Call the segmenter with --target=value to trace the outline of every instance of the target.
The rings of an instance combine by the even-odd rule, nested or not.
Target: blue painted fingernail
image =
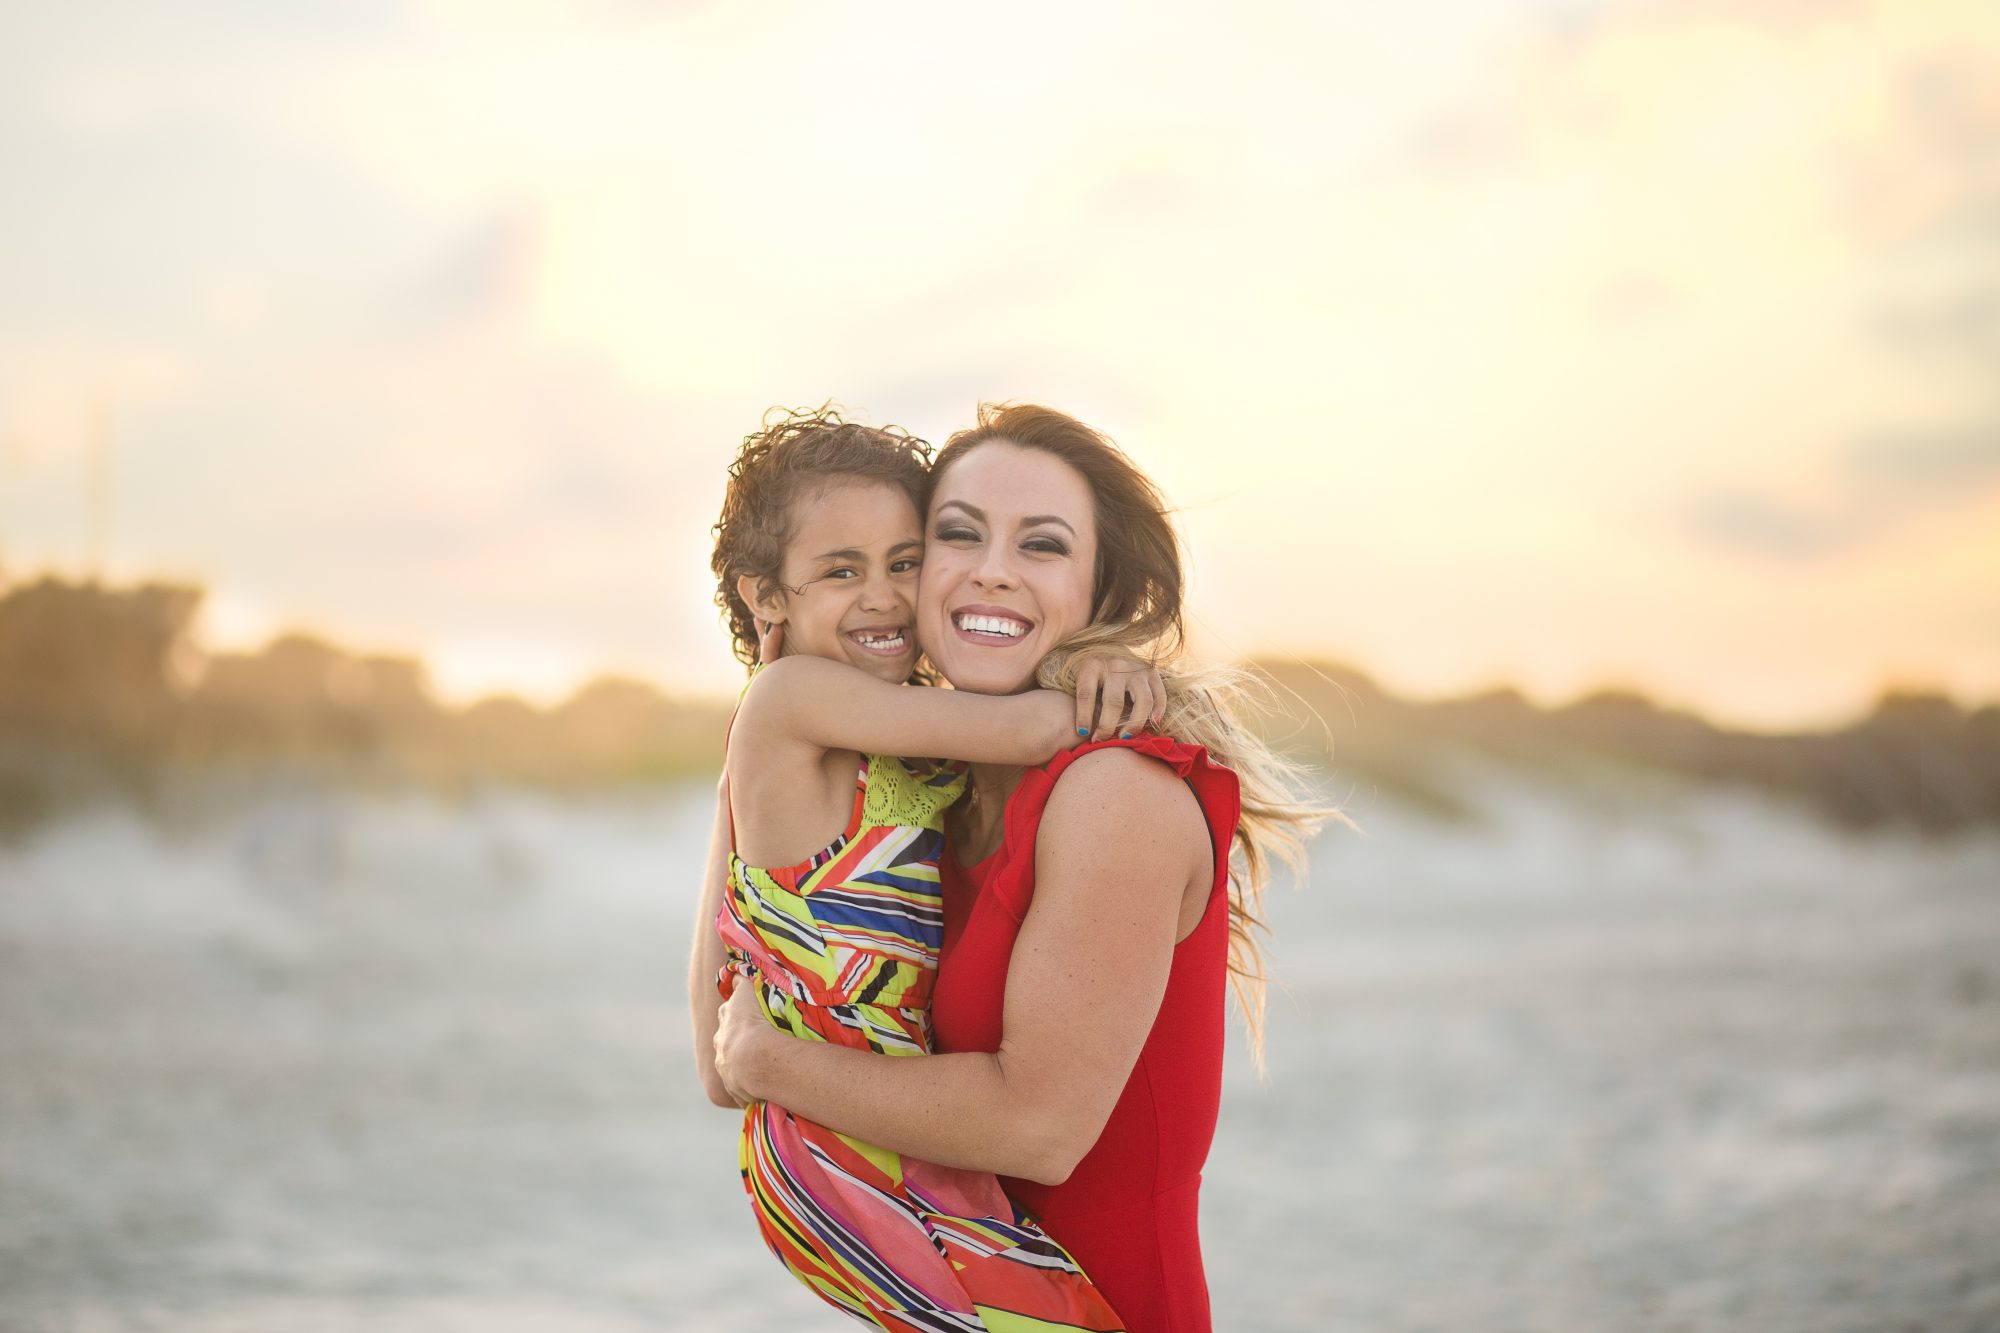
[[[1088,728],[1082,727],[1077,728],[1077,734],[1080,736],[1088,736],[1089,733]]]
[[[1128,731],[1122,731],[1118,734],[1120,739],[1129,739],[1132,734]]]

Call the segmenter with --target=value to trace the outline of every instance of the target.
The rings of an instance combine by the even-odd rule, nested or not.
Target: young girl
[[[910,437],[842,422],[827,412],[789,417],[747,439],[732,468],[712,562],[740,656],[753,669],[730,729],[719,833],[727,853],[726,893],[712,863],[697,924],[696,985],[726,947],[719,989],[751,984],[766,1020],[794,1036],[893,1054],[922,1055],[930,1049],[929,1002],[942,932],[938,871],[943,811],[965,788],[963,767],[897,757],[939,755],[976,763],[1035,765],[1092,733],[1103,661],[1075,697],[1046,689],[1001,698],[909,686],[920,660],[912,607],[923,550],[921,512],[928,448]],[[1010,1202],[993,1175],[909,1160],[760,1102],[746,1106],[738,1162],[766,1244],[810,1289],[841,1310],[888,1330],[1120,1329],[1118,1318],[1066,1251]],[[1130,730],[1153,712],[1145,671],[1126,669],[1106,692],[1107,725]],[[715,999],[697,997],[695,1049],[712,1099],[733,1106],[711,1069]],[[784,656],[759,663],[759,621],[783,638]],[[962,632],[1000,636],[1022,632],[1017,623],[970,619]]]

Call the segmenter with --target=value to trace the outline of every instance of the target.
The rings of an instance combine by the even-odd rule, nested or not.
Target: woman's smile
[[[981,604],[955,609],[951,614],[952,623],[965,641],[984,645],[1011,646],[1033,630],[1033,622],[1005,608]]]

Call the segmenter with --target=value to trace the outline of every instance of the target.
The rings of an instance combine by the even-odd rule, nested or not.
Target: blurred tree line
[[[1552,710],[1539,707],[1511,688],[1421,704],[1396,698],[1353,669],[1297,663],[1261,663],[1258,668],[1274,684],[1283,731],[1275,738],[1295,751],[1331,736],[1339,772],[1364,775],[1413,799],[1453,807],[1449,784],[1439,780],[1441,761],[1471,751],[1519,769],[1570,775],[1583,793],[1616,768],[1670,773],[1701,781],[1732,783],[1800,800],[1840,825],[1857,828],[1897,824],[1935,832],[2000,821],[2000,704],[1966,710],[1949,697],[1923,692],[1885,691],[1869,713],[1840,728],[1783,735],[1726,730],[1695,714],[1663,708],[1638,692],[1604,689]]]
[[[190,636],[203,589],[159,582],[125,588],[47,577],[0,587],[0,827],[22,825],[74,800],[107,794],[145,800],[170,776],[208,775],[253,785],[284,774],[334,782],[457,787],[486,782],[574,788],[711,773],[719,766],[727,702],[672,696],[641,680],[597,678],[553,708],[497,696],[458,709],[438,703],[419,659],[352,652],[306,633],[284,633],[253,653],[207,653]],[[1519,768],[1575,777],[1584,792],[1611,766],[1741,784],[1801,799],[1849,827],[1896,823],[1939,831],[2000,820],[2000,704],[1969,711],[1940,695],[1889,692],[1869,714],[1840,729],[1783,736],[1729,731],[1629,692],[1606,691],[1548,710],[1507,689],[1439,703],[1401,700],[1350,668],[1289,662],[1253,664],[1273,683],[1272,736],[1288,749],[1333,771],[1337,786],[1372,785],[1447,813],[1471,814],[1454,793],[1449,762],[1470,752]]]
[[[189,631],[204,594],[198,587],[158,582],[124,588],[46,577],[0,588],[0,823],[18,825],[72,799],[107,792],[144,798],[169,774],[249,778],[280,773],[347,782],[449,786],[491,781],[576,786],[713,772],[719,765],[727,705],[719,700],[674,698],[644,682],[608,677],[593,680],[555,707],[542,708],[513,697],[487,698],[465,708],[446,707],[433,698],[423,663],[410,657],[353,653],[308,633],[285,633],[251,653],[209,653],[194,642]]]

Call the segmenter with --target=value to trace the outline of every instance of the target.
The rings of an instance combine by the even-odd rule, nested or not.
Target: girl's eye
[[[893,563],[890,568],[892,573],[906,573],[915,571],[921,567],[921,559],[906,557]]]
[[[939,528],[936,534],[937,539],[943,541],[968,541],[977,539],[977,533],[970,529],[962,526],[947,526]]]
[[[836,567],[822,576],[829,579],[841,579],[857,577],[857,572],[850,567]]]

